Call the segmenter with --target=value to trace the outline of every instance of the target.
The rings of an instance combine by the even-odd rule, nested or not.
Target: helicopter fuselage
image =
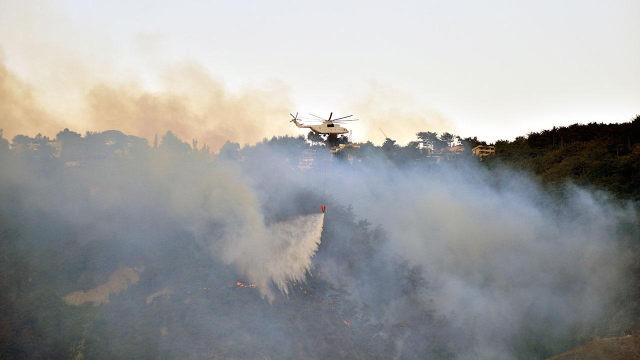
[[[310,128],[314,132],[318,134],[345,134],[349,132],[349,130],[341,126],[330,121],[325,121],[320,125],[301,125],[298,121],[294,120],[294,122],[298,128]]]

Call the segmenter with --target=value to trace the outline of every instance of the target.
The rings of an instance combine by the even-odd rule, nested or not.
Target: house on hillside
[[[449,148],[449,151],[453,152],[457,154],[464,152],[465,148],[463,145],[458,145]]]
[[[463,145],[456,145],[458,146],[448,147],[443,149],[441,153],[445,153],[457,155],[463,153],[465,148],[464,147]]]
[[[495,155],[495,146],[493,145],[479,145],[472,149],[472,153],[476,156],[481,157],[492,155]]]

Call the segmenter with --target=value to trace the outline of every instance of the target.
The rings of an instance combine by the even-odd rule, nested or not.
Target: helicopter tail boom
[[[296,113],[295,117],[294,115],[290,113],[290,114],[292,118],[291,122],[295,122],[293,123],[299,128],[307,128],[310,126],[307,126],[303,125],[298,122],[298,113]]]

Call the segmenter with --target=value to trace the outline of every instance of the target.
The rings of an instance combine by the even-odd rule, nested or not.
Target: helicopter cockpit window
[[[334,124],[327,124],[327,127],[334,127]]]

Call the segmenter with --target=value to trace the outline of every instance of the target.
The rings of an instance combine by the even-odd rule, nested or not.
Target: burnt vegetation
[[[346,151],[332,157],[319,139],[276,137],[248,147],[228,142],[215,157],[207,146],[184,142],[169,131],[150,146],[146,140],[114,131],[81,135],[65,128],[53,139],[20,135],[9,141],[0,139],[0,358],[99,358],[323,359],[420,358],[447,359],[475,356],[476,336],[451,314],[437,313],[429,300],[434,291],[422,267],[412,265],[388,247],[388,236],[384,228],[358,217],[350,206],[295,181],[301,151],[318,149],[317,163],[348,160]],[[164,182],[184,176],[205,181],[221,162],[230,162],[253,181],[267,223],[281,221],[298,215],[316,213],[322,201],[332,210],[327,212],[321,242],[307,283],[290,283],[290,293],[269,304],[254,288],[236,285],[243,280],[232,266],[220,261],[183,220],[174,218],[167,207],[170,195]],[[506,167],[531,174],[547,188],[553,201],[561,202],[567,181],[582,187],[601,189],[620,201],[640,201],[640,116],[626,124],[590,124],[556,128],[496,144],[496,154],[480,161],[471,154],[471,148],[484,143],[476,138],[460,139],[451,134],[418,133],[416,140],[403,147],[388,138],[382,146],[366,143],[351,158],[351,166],[382,161],[395,164],[398,172],[418,167],[436,171],[442,160],[461,167],[471,161],[491,171]],[[533,330],[514,334],[512,354],[520,358],[550,357],[592,340],[594,336],[620,335],[638,330],[640,290],[619,297],[606,323],[561,334],[553,334],[553,319],[533,319],[549,323]],[[63,296],[80,289],[92,289],[102,284],[120,267],[144,267],[137,284],[109,297],[109,304],[72,306],[63,301]],[[225,225],[213,222],[205,225],[213,239]],[[619,244],[635,254],[639,250],[637,241]],[[629,275],[640,270],[637,255],[628,267]],[[265,153],[276,153],[280,166],[265,161]],[[465,149],[457,154],[445,151],[458,143]],[[170,290],[149,300],[151,295],[163,289]],[[330,275],[339,280],[326,281]]]

